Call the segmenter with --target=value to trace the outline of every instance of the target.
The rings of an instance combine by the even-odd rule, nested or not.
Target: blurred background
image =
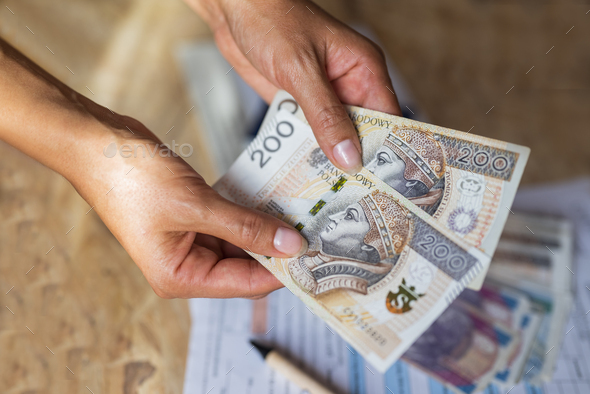
[[[4,393],[86,392],[101,393],[179,393],[182,389],[190,323],[187,303],[183,300],[162,300],[156,296],[124,250],[66,180],[7,145],[0,142],[0,325],[0,391]],[[590,12],[590,1],[572,0],[516,1],[462,0],[448,1],[333,0],[316,2],[330,13],[371,36],[380,43],[387,54],[404,113],[435,124],[528,146],[533,150],[522,181],[523,185],[563,180],[590,174]],[[195,151],[186,160],[211,183],[215,181],[239,153],[260,122],[266,107],[234,72],[223,78],[229,67],[215,49],[209,28],[180,0],[51,0],[0,0],[0,36],[70,87],[112,110],[139,119],[166,143],[191,144]]]

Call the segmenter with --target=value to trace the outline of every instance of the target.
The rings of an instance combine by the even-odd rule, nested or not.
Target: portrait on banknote
[[[437,136],[430,132],[414,128],[393,128],[388,134],[383,143],[372,156],[373,158],[367,165],[367,169],[387,184],[427,212],[432,215],[437,209],[443,194],[444,188],[445,160],[444,153]]]
[[[289,270],[297,283],[307,291],[311,291],[317,295],[333,289],[347,289],[366,294],[369,288],[384,278],[392,269],[412,234],[413,224],[410,213],[390,196],[377,190],[346,206],[343,210],[326,215],[324,226],[318,236],[321,244],[320,250],[309,253],[290,263]]]
[[[356,107],[349,107],[349,115],[361,138],[363,161],[367,169],[459,236],[476,246],[482,246],[488,238],[484,250],[490,250],[495,247],[499,233],[492,228],[501,226],[508,211],[499,209],[503,201],[511,202],[528,151],[521,147],[456,131]],[[500,217],[499,222],[489,221],[489,217]],[[491,233],[495,234],[493,238],[486,237]]]
[[[407,200],[405,204],[400,200],[401,196],[379,180],[360,173],[348,178],[311,150],[306,159],[299,161],[306,169],[300,172],[315,174],[315,181],[308,180],[298,191],[291,191],[290,195],[307,196],[308,203],[303,205],[302,200],[287,199],[271,193],[262,205],[272,214],[279,206],[283,213],[297,205],[312,207],[307,214],[290,218],[297,222],[302,233],[309,242],[310,249],[306,254],[289,262],[288,271],[294,282],[308,294],[316,297],[339,291],[349,291],[359,295],[377,293],[396,282],[391,288],[396,292],[386,292],[385,304],[389,313],[400,314],[409,312],[416,301],[423,297],[437,270],[432,262],[440,262],[439,268],[459,281],[475,263],[441,234],[428,226],[424,220],[408,209]],[[400,272],[407,272],[406,277],[400,278]],[[312,194],[308,192],[312,190],[318,190]],[[282,188],[280,194],[287,190]]]

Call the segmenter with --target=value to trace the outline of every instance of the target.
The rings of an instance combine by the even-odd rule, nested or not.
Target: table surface
[[[0,296],[0,392],[56,393],[181,393],[190,322],[186,300],[162,300],[155,295],[133,262],[92,210],[61,177],[5,144],[0,143]],[[590,63],[590,15],[580,2],[551,0],[542,4],[477,1],[333,1],[318,2],[344,21],[368,24],[374,29],[425,112],[433,123],[530,146],[533,151],[522,183],[554,181],[590,173],[590,133],[586,132],[590,119]],[[207,26],[179,0],[72,1],[4,0],[0,2],[0,35],[68,85],[117,112],[138,118],[166,142],[174,139],[192,144],[196,151],[187,161],[210,182],[216,177],[200,132],[199,114],[185,115],[192,105],[184,88],[181,72],[173,57],[173,49],[179,42],[212,38]]]

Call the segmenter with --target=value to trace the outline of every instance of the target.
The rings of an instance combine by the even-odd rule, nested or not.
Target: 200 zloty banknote
[[[421,335],[481,270],[489,264],[489,257],[442,226],[426,213],[365,169],[352,177],[335,168],[321,151],[310,128],[287,111],[279,111],[259,133],[255,139],[214,187],[223,196],[237,203],[269,213],[294,226],[309,241],[309,251],[299,258],[281,259],[251,254],[306,304],[311,311],[321,317],[382,373]]]
[[[361,141],[363,165],[383,181],[433,217],[436,221],[491,257],[497,245],[530,152],[529,148],[505,142],[411,120],[405,118],[353,106],[346,106],[349,116],[356,128]],[[305,122],[304,115],[299,106],[288,93],[279,90],[269,109],[263,125],[281,109],[288,110]],[[481,288],[486,273],[485,269],[468,287],[475,289]]]

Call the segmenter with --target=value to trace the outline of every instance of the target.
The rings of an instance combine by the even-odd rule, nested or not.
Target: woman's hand
[[[354,127],[341,103],[350,104],[397,115],[401,114],[387,70],[382,50],[372,42],[329,15],[311,1],[303,0],[270,1],[254,0],[186,0],[207,22],[213,30],[217,44],[223,54],[235,69],[265,100],[270,103],[278,88],[288,91],[298,101],[323,151],[336,166],[350,173],[355,173],[362,166],[359,141]]]
[[[163,297],[258,297],[283,286],[274,276],[240,248],[267,256],[288,257],[303,254],[307,248],[307,242],[296,230],[280,220],[263,213],[233,204],[219,195],[181,158],[176,156],[152,133],[134,119],[116,114],[68,88],[0,39],[0,138],[64,176],[93,208],[140,268],[156,293]]]
[[[283,286],[269,271],[239,248],[268,256],[283,257],[300,255],[306,251],[307,243],[296,230],[278,219],[264,213],[239,206],[223,198],[204,182],[203,178],[192,169],[181,157],[177,157],[140,123],[130,118],[110,115],[113,132],[102,132],[88,155],[90,159],[70,179],[78,191],[94,209],[137,264],[156,293],[162,297],[202,297],[215,298],[238,297],[259,297]]]

